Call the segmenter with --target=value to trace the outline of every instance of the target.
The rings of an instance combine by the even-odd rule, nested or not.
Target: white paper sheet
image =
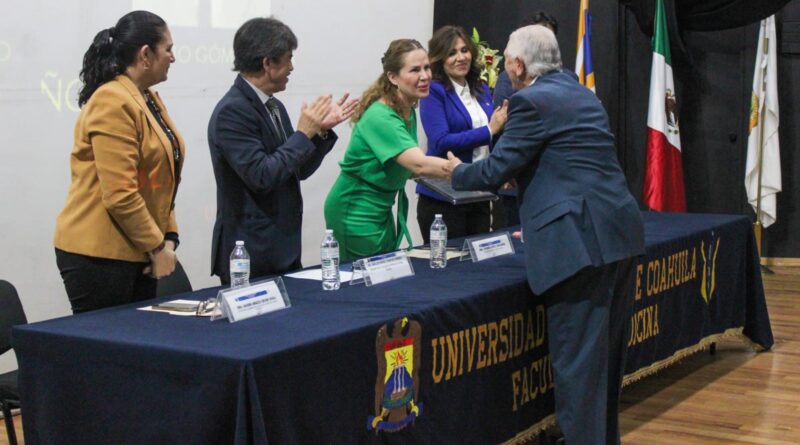
[[[316,269],[308,269],[285,275],[287,277],[295,278],[300,279],[307,279],[311,280],[322,281],[322,276],[321,267]],[[352,272],[344,271],[340,270],[340,282],[349,282],[352,276]]]

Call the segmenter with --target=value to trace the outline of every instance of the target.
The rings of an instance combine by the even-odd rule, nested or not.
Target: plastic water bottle
[[[322,278],[322,290],[338,290],[340,286],[339,259],[340,261],[339,250],[339,245],[333,234],[333,230],[327,229],[324,237],[321,243],[320,251]]]
[[[433,269],[441,269],[446,267],[447,263],[447,254],[446,250],[447,240],[447,227],[443,219],[441,214],[436,214],[430,229],[430,267]]]
[[[244,241],[238,240],[230,256],[230,268],[231,288],[235,288],[247,286],[249,285],[250,266],[250,257],[244,246]]]

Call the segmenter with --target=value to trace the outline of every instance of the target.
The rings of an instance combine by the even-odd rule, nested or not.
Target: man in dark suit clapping
[[[285,89],[291,72],[293,51],[297,48],[297,38],[288,26],[273,18],[253,18],[237,29],[234,39],[234,69],[239,72],[231,88],[216,106],[208,125],[208,141],[217,187],[217,215],[212,237],[212,273],[219,276],[223,284],[229,283],[229,255],[237,240],[244,240],[251,257],[251,277],[278,274],[301,267],[301,232],[303,205],[299,182],[315,172],[338,137],[330,129],[348,118],[354,109],[356,100],[347,101],[347,93],[335,104],[329,95],[319,97],[309,105],[303,105],[296,131],[292,126],[284,105],[273,95]]]
[[[636,201],[629,193],[624,175],[618,163],[606,113],[595,94],[579,84],[573,75],[562,72],[560,52],[553,32],[541,25],[523,27],[512,33],[505,51],[505,68],[517,92],[511,97],[505,130],[488,158],[472,164],[463,164],[450,154],[454,188],[462,190],[493,190],[514,177],[520,189],[520,218],[525,246],[527,277],[531,289],[545,304],[548,322],[548,340],[555,382],[556,418],[568,444],[619,444],[618,406],[626,346],[627,315],[630,311],[633,258],[644,253],[643,225]]]

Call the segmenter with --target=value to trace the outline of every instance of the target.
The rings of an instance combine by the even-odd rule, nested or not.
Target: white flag
[[[782,189],[778,130],[779,126],[779,111],[778,100],[776,34],[774,15],[761,21],[751,99],[750,118],[747,156],[745,176],[745,186],[749,203],[756,211],[759,186],[759,166],[761,162],[761,172],[760,176],[761,188],[760,214],[758,218],[764,228],[774,223],[777,216],[776,195]]]

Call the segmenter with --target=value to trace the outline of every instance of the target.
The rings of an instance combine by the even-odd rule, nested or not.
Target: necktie
[[[280,109],[278,101],[274,97],[270,97],[266,102],[266,106],[269,111],[274,124],[277,130],[279,139],[281,140],[281,144],[287,140],[280,114]]]

